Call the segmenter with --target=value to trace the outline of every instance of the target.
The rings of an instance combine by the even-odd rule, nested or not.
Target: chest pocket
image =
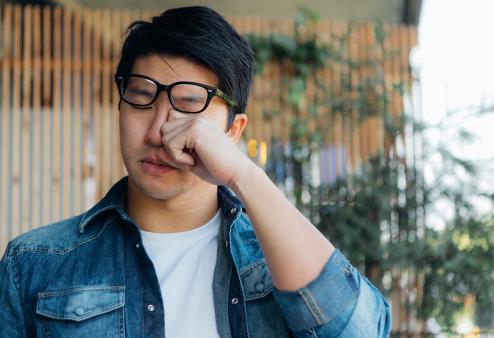
[[[90,338],[109,337],[124,337],[124,312],[125,294],[124,287],[118,286],[90,286],[58,291],[43,292],[38,294],[38,298],[36,312],[43,319],[44,337],[69,337],[73,338],[86,337]]]

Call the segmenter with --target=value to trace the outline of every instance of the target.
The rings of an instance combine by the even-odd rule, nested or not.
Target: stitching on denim
[[[79,318],[80,320],[81,321],[86,320],[97,315],[103,314],[122,307],[124,305],[120,303],[118,304],[114,304],[89,312],[85,313],[85,315],[80,317],[72,315],[62,315],[49,311],[42,311],[38,312],[39,314],[44,315],[51,316],[52,318],[59,319],[75,319]]]
[[[119,332],[120,337],[125,338],[125,305],[120,312],[120,325],[119,329],[120,333]]]
[[[141,297],[141,309],[142,317],[141,323],[142,328],[141,329],[142,335],[144,338],[144,327],[145,317],[145,313],[144,306],[145,308],[144,299],[144,291],[143,284],[142,279],[143,281],[142,274],[142,269],[140,269],[139,277],[140,281]],[[165,324],[166,326],[166,323]]]
[[[123,286],[114,286],[111,285],[107,286],[102,286],[91,288],[93,287],[84,287],[67,289],[62,291],[50,291],[38,293],[38,298],[47,298],[55,296],[62,296],[81,291],[125,291],[125,287]],[[119,303],[123,303],[123,302],[119,297]]]
[[[114,203],[110,203],[110,204],[94,212],[90,215],[89,216],[87,211],[82,218],[83,218],[79,224],[78,228],[81,233],[84,232],[84,231],[88,224],[90,222],[97,216],[104,212],[105,211],[112,209],[116,209],[117,205]],[[88,216],[87,217],[87,218],[84,217]]]
[[[317,312],[319,313],[323,323],[327,322],[328,321],[322,310],[321,310],[310,289],[306,289],[308,297],[310,297],[315,307]]]
[[[312,307],[309,300],[305,297],[304,293],[305,289],[301,289],[303,290],[298,291],[307,307],[318,325],[324,324],[319,320],[319,318]]]
[[[240,273],[239,273],[241,276],[249,274],[254,269],[258,267],[259,266],[265,265],[267,264],[264,257],[261,259],[249,265],[240,271]]]
[[[39,247],[34,248],[24,247],[20,246],[12,250],[10,257],[13,257],[19,254],[26,252],[37,252],[49,254],[54,255],[64,255],[72,251],[80,246],[85,244],[99,237],[105,230],[108,224],[118,217],[117,215],[108,220],[102,227],[100,231],[94,235],[80,242],[78,242],[71,247],[65,248],[63,250],[57,249],[59,250],[51,250],[47,247],[40,251]]]
[[[47,318],[43,318],[43,320],[44,334],[45,338],[48,338],[49,337],[48,324]]]
[[[258,280],[260,281],[269,283],[262,293],[254,292],[248,292],[245,298],[245,301],[250,301],[265,297],[268,294],[272,291],[274,287],[271,280],[270,281],[269,272],[264,272],[263,276]],[[264,257],[262,259],[250,265],[243,270],[240,274],[240,278],[243,280],[249,276],[256,268],[258,269],[264,266],[264,269],[268,269],[266,266],[267,264]],[[251,290],[246,290],[249,291]]]

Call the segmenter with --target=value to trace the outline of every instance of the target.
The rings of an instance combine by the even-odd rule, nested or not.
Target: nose
[[[162,91],[151,107],[153,111],[153,115],[152,120],[150,124],[146,133],[145,141],[149,144],[157,147],[162,146],[162,136],[161,127],[170,117],[170,112],[173,108],[169,101],[167,93],[164,91]]]

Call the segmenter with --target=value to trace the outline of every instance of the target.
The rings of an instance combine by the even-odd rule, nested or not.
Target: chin
[[[184,193],[191,189],[191,178],[186,175],[177,175],[180,177],[172,177],[163,178],[155,177],[140,173],[136,175],[129,174],[129,181],[139,192],[147,197],[157,200],[168,200]]]

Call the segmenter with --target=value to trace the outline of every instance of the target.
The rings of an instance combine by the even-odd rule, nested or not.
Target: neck
[[[200,189],[191,189],[193,190],[166,200],[158,200],[143,194],[138,188],[128,183],[127,191],[128,193],[128,211],[129,215],[139,226],[142,230],[151,232],[164,233],[181,232],[191,230],[207,223],[218,211],[217,186],[208,184]]]

